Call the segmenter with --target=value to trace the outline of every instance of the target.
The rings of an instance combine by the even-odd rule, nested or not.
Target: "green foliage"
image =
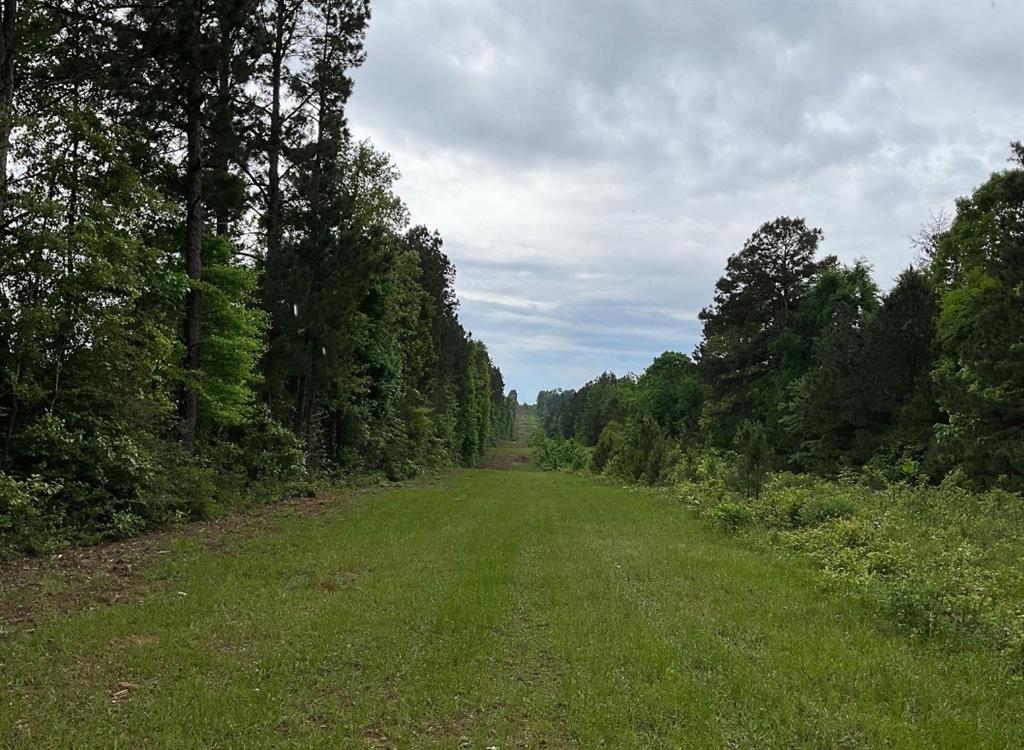
[[[705,390],[696,366],[687,355],[674,352],[665,352],[654,360],[637,382],[637,394],[638,408],[649,416],[673,439],[693,439],[697,437]]]
[[[763,424],[749,420],[745,420],[738,425],[734,442],[741,459],[741,468],[746,495],[759,497],[762,484],[770,464],[771,452],[768,442],[768,436]]]
[[[1024,630],[1021,626],[1019,602],[1024,592],[1024,569],[1019,552],[1024,544],[1024,497],[996,490],[976,495],[960,487],[954,477],[939,487],[880,483],[854,474],[838,483],[803,475],[779,474],[771,476],[759,500],[746,500],[724,487],[720,470],[678,484],[678,497],[714,524],[733,529],[746,524],[761,529],[765,541],[778,543],[810,559],[833,585],[867,598],[902,627],[921,635],[950,635],[961,638],[979,638],[1002,649],[1015,660],[1024,654]]]
[[[799,521],[794,525],[803,526],[809,526],[839,519],[848,518],[853,515],[855,508],[854,504],[849,498],[835,495],[825,495],[812,497],[799,505],[794,517],[793,512],[793,506],[788,507],[789,515],[795,521]]]
[[[301,477],[305,472],[305,457],[301,443],[291,431],[271,417],[268,407],[259,403],[249,412],[245,421],[228,430],[222,443],[221,468],[252,481],[272,480],[289,481]]]
[[[221,430],[245,424],[252,416],[255,398],[255,387],[260,380],[257,365],[263,353],[266,317],[256,305],[257,278],[254,269],[233,261],[233,246],[222,237],[211,237],[203,244],[206,263],[201,283],[204,318],[204,331],[199,370],[192,375],[197,379],[192,384],[199,396],[201,425],[200,432],[215,439]]]
[[[264,8],[253,0],[120,7],[62,1],[19,5],[12,129],[0,128],[7,168],[20,178],[3,183],[0,204],[0,466],[11,501],[2,512],[0,546],[5,552],[135,533],[156,524],[213,514],[247,496],[271,496],[308,472],[373,473],[399,480],[434,466],[475,463],[497,438],[510,438],[516,405],[482,343],[474,341],[458,321],[452,268],[436,233],[414,226],[394,188],[399,172],[388,155],[350,136],[345,117],[353,67],[361,64],[369,7],[363,0],[289,0]]]
[[[628,481],[652,485],[663,484],[678,458],[673,442],[669,438],[667,431],[652,418],[643,413],[628,420],[621,425],[614,452],[607,460],[604,471],[608,474]]]
[[[461,412],[460,432],[463,436],[461,455],[464,462],[470,465],[475,465],[490,443],[491,417],[491,393],[490,386],[491,368],[486,349],[481,342],[471,342],[462,401],[464,406]]]
[[[732,502],[724,502],[714,506],[709,513],[709,518],[722,529],[731,532],[735,532],[751,524],[753,520],[753,512],[746,506],[740,503]]]
[[[934,424],[940,421],[927,374],[934,363],[936,303],[929,279],[923,272],[911,269],[900,275],[894,287],[878,305],[877,290],[862,263],[849,268],[841,267],[825,272],[800,314],[814,318],[813,328],[818,328],[811,369],[790,386],[791,395],[783,421],[788,434],[791,465],[824,474],[834,474],[846,467],[864,465],[880,454],[891,458],[909,452],[921,458],[929,448]]]
[[[791,464],[821,472],[834,472],[850,459],[865,434],[871,432],[869,404],[869,381],[864,378],[863,364],[867,355],[864,333],[868,321],[878,308],[878,292],[866,264],[859,262],[851,267],[837,266],[824,270],[796,312],[799,327],[813,343],[809,368],[790,385],[790,398],[784,406],[783,424],[786,440],[782,450],[791,453]]]
[[[551,438],[544,437],[541,433],[536,433],[540,436],[533,442],[533,462],[542,469],[550,471],[562,470],[571,471],[578,471],[588,467],[589,457],[587,449],[576,441],[559,437]]]
[[[616,422],[612,422],[604,427],[594,448],[591,459],[591,470],[597,473],[602,473],[608,466],[610,461],[622,450],[623,444],[622,427]]]
[[[938,402],[950,420],[937,433],[946,467],[962,467],[974,480],[989,485],[997,483],[1017,490],[1024,487],[1024,347],[1019,331],[1024,330],[1024,161],[1009,170],[995,174],[971,196],[957,201],[957,215],[948,232],[941,237],[935,265],[941,310],[937,324],[941,351],[934,373]]]
[[[576,391],[570,390],[555,389],[538,393],[536,404],[537,416],[546,435],[551,436],[560,435],[564,437],[572,437],[575,433],[575,419],[580,403],[575,399]]]
[[[37,553],[50,551],[63,541],[60,536],[61,516],[53,511],[53,497],[61,492],[61,486],[47,481],[38,475],[31,475],[23,479],[17,479],[0,472],[0,560],[12,553]]]
[[[694,355],[704,382],[710,386],[712,397],[706,408],[705,431],[711,444],[724,447],[730,444],[739,425],[745,418],[764,422],[771,433],[776,432],[785,385],[806,370],[809,340],[795,315],[822,273],[836,263],[832,256],[816,261],[815,256],[823,235],[820,229],[809,227],[803,219],[780,217],[759,227],[745,243],[743,249],[728,259],[725,274],[716,284],[713,304],[699,313],[704,325],[703,338]]]

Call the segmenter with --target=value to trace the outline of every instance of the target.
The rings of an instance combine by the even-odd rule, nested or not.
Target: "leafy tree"
[[[586,384],[574,394],[572,409],[575,415],[572,435],[587,447],[596,444],[601,432],[608,423],[625,418],[630,411],[630,401],[634,383],[630,378],[618,378],[612,373],[605,373]]]
[[[812,344],[812,363],[809,369],[792,384],[783,422],[786,440],[781,449],[797,466],[821,472],[833,472],[850,462],[859,463],[867,458],[857,451],[861,444],[876,427],[869,412],[869,382],[864,379],[863,363],[869,352],[864,333],[878,307],[878,289],[870,275],[870,268],[862,261],[849,267],[835,266],[823,271],[796,313],[795,326]]]
[[[1024,346],[1020,341],[1024,325],[1024,147],[1016,143],[1012,168],[996,173],[970,196],[957,200],[956,215],[947,233],[942,236],[933,266],[937,284],[940,309],[938,332],[940,351],[934,374],[938,403],[949,419],[937,434],[948,465],[960,466],[981,483],[999,482],[1016,489],[1024,486]]]
[[[746,242],[742,250],[729,258],[724,276],[717,282],[712,306],[701,311],[700,317],[704,325],[702,341],[694,354],[704,381],[710,385],[713,398],[708,407],[705,423],[710,426],[712,442],[724,446],[729,442],[739,423],[746,418],[768,420],[773,431],[780,409],[779,395],[786,385],[801,374],[807,359],[807,347],[792,327],[793,317],[822,271],[836,264],[833,256],[818,261],[815,256],[823,235],[820,229],[808,227],[803,219],[782,217],[763,224]]]
[[[511,440],[513,436],[514,423],[517,404],[515,391],[510,391],[507,397],[505,393],[505,388],[502,374],[499,368],[492,365],[490,381],[491,385],[491,405],[492,423],[491,432],[494,440]]]
[[[908,456],[920,462],[928,456],[934,441],[935,427],[944,420],[936,402],[934,383],[930,376],[935,365],[937,352],[938,299],[928,274],[922,270],[908,269],[899,276],[894,287],[884,298],[880,309],[870,320],[864,336],[866,352],[859,375],[870,395],[866,408],[872,423],[863,454],[865,462],[869,454],[885,455],[890,465]]]
[[[258,364],[263,350],[266,320],[256,303],[257,278],[252,268],[235,262],[233,258],[233,245],[222,236],[210,237],[205,244],[206,263],[202,285],[206,322],[203,348],[201,353],[197,388],[200,410],[199,435],[209,440],[221,435],[223,429],[243,425],[253,414],[256,387],[259,381]]]
[[[195,0],[127,5],[99,0],[25,1],[0,7],[0,538],[0,549],[42,549],[66,541],[121,535],[237,500],[255,484],[267,492],[302,473],[302,463],[334,472],[378,471],[397,479],[432,465],[476,461],[497,437],[509,435],[517,406],[482,343],[473,341],[458,320],[452,269],[436,233],[408,228],[408,213],[394,189],[398,171],[387,155],[350,137],[344,120],[352,67],[361,62],[369,6],[360,0]]]
[[[470,341],[469,358],[466,371],[462,401],[464,407],[461,414],[460,431],[462,438],[462,458],[466,463],[471,465],[477,462],[489,443],[491,415],[490,381],[491,365],[486,348],[481,342]]]
[[[661,482],[669,466],[672,447],[665,430],[649,415],[641,413],[632,416],[621,424],[613,423],[601,434],[606,443],[594,452],[605,454],[596,458],[595,465],[603,464],[606,472],[633,482],[655,485]]]
[[[576,399],[576,391],[570,390],[555,389],[539,392],[537,398],[537,414],[545,434],[551,437],[558,435],[567,438],[574,436],[577,410],[581,402]]]
[[[604,472],[614,457],[621,451],[623,442],[622,427],[618,422],[612,422],[604,427],[591,455],[591,469],[596,473]]]
[[[639,379],[637,385],[638,401],[642,409],[654,419],[672,439],[696,438],[704,395],[704,389],[695,364],[687,355],[675,352],[666,352],[656,358]]]

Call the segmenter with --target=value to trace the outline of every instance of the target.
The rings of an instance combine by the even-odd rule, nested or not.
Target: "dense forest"
[[[441,464],[474,464],[490,442],[511,435],[515,405],[485,347],[459,324],[451,265],[437,233],[412,223],[394,188],[399,172],[386,154],[350,134],[344,109],[354,87],[349,72],[363,61],[369,5],[358,0],[197,0],[135,4],[106,0],[14,0],[3,3],[0,41],[0,551],[47,549],[65,542],[131,534],[154,524],[200,516],[240,500],[294,491],[294,481],[318,475],[380,474],[395,480]]]
[[[957,200],[955,217],[930,221],[914,240],[920,260],[882,294],[864,259],[847,265],[820,253],[824,233],[800,218],[779,217],[760,226],[730,259],[715,287],[712,304],[700,313],[704,334],[692,356],[672,351],[659,355],[640,377],[604,374],[576,390],[541,391],[536,402],[545,435],[593,448],[589,458],[574,445],[559,445],[551,461],[579,465],[589,461],[594,470],[652,484],[668,483],[702,454],[734,455],[754,485],[771,469],[833,477],[854,470],[892,481],[902,479],[935,483],[948,478],[975,489],[1024,490],[1024,145],[1013,143],[1010,168],[995,174],[971,195]]]
[[[819,253],[824,234],[801,219],[782,217],[763,224],[729,260],[709,306],[700,313],[704,334],[692,357],[675,351],[659,355],[641,376],[604,374],[576,390],[541,391],[535,409],[541,428],[531,438],[540,468],[595,472],[614,481],[661,486],[670,498],[719,529],[795,554],[819,569],[825,585],[866,600],[916,637],[942,634],[962,643],[977,639],[1005,653],[1018,675],[1024,667],[1024,569],[1020,552],[1024,543],[1024,213],[1024,146],[1014,143],[1010,168],[994,174],[970,196],[959,199],[952,220],[930,220],[915,241],[920,258],[882,294],[865,260],[846,265]]]
[[[0,0],[0,747],[488,748],[1024,748],[1024,144],[1021,139],[1024,3],[858,4],[457,1],[374,3],[369,0]],[[522,404],[479,335],[478,318],[510,372],[574,377]],[[631,361],[639,342],[658,340],[626,372],[579,371],[571,357]],[[916,237],[871,240],[924,220]],[[924,206],[968,192],[931,219]]]

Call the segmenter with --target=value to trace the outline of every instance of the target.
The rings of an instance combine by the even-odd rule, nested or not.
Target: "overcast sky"
[[[1024,2],[799,4],[795,3],[572,2],[472,1],[447,4],[375,0],[363,67],[348,109],[353,132],[392,154],[403,176],[398,188],[416,221],[438,230],[455,265],[463,324],[485,343],[522,401],[532,402],[540,388],[575,387],[605,370],[640,373],[664,349],[691,352],[699,337],[698,311],[708,303],[726,260],[761,223],[779,215],[801,216],[825,231],[824,251],[848,260],[867,258],[883,288],[914,258],[909,239],[926,219],[1006,165],[1009,141],[1024,138]]]

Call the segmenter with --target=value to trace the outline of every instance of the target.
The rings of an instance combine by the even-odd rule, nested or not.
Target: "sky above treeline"
[[[353,132],[391,153],[403,176],[397,188],[416,221],[439,231],[457,270],[463,324],[485,343],[522,402],[532,402],[540,388],[576,387],[604,371],[640,373],[663,350],[691,353],[701,334],[697,313],[708,303],[727,259],[762,222],[780,215],[799,216],[825,231],[823,250],[847,261],[865,257],[883,289],[915,258],[910,239],[924,222],[1007,164],[1009,141],[1024,138],[1024,2],[802,4],[798,3],[568,2],[376,2],[367,39],[367,62],[355,73],[356,88],[348,109]]]

